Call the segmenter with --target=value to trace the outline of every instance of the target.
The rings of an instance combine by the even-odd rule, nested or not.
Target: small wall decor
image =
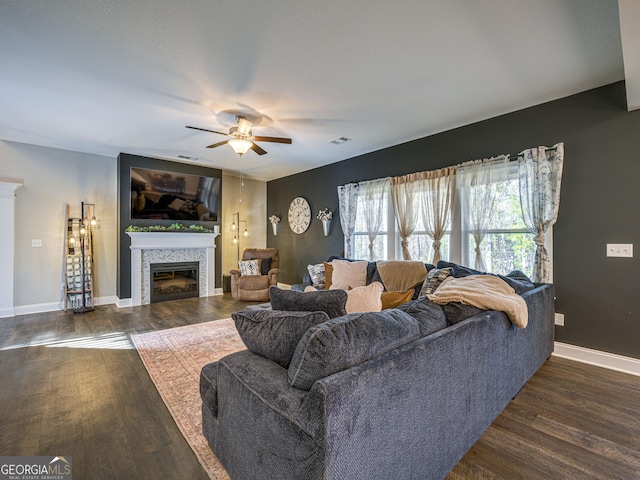
[[[303,197],[295,197],[290,205],[288,213],[288,219],[289,225],[292,231],[297,234],[302,234],[308,229],[311,219],[311,210],[308,201]]]
[[[276,215],[271,215],[268,219],[271,223],[274,236],[277,236],[278,232],[279,223],[282,219]]]
[[[327,208],[323,209],[325,210],[320,210],[316,218],[322,221],[324,237],[329,235],[330,228],[330,224],[332,219],[332,212]]]

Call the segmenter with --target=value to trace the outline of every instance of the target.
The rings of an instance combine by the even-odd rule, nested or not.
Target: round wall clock
[[[288,221],[292,231],[297,234],[302,234],[308,229],[311,219],[311,210],[308,201],[302,197],[295,197],[291,203],[288,212]]]

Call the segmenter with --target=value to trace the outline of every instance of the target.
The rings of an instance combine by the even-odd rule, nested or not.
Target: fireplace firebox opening
[[[152,263],[150,266],[151,288],[150,295],[150,303],[195,297],[199,297],[199,262],[173,262],[171,263]]]

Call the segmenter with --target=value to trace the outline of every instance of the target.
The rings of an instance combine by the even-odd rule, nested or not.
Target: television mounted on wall
[[[220,204],[221,186],[221,178],[136,167],[130,167],[131,198],[130,219],[186,221],[208,221],[217,222]]]

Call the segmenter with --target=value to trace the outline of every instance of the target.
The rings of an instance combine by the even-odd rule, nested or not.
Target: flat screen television
[[[221,178],[211,177],[182,173],[135,167],[131,167],[130,171],[131,185],[131,200],[130,219],[189,221],[206,221],[217,222],[221,197]]]

